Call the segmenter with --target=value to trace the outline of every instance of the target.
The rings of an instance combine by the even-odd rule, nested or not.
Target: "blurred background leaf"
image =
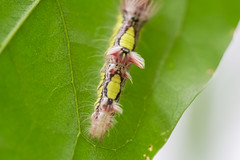
[[[15,1],[0,0],[0,8],[0,92],[0,159],[58,159],[133,159],[137,160],[151,158],[164,144],[184,111],[204,87],[216,68],[229,41],[239,18],[239,2],[234,0],[208,1],[166,0],[159,2],[161,9],[143,28],[136,51],[146,59],[146,70],[141,70],[133,65],[131,72],[134,84],[127,82],[120,102],[124,111],[122,115],[117,117],[118,121],[101,142],[89,138],[88,132],[91,112],[93,112],[93,104],[96,98],[96,89],[99,79],[99,72],[104,60],[103,55],[107,47],[119,9],[119,1],[97,0],[86,1],[80,0],[49,0],[35,1],[29,0]]]

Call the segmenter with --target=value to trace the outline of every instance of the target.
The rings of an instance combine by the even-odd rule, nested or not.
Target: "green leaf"
[[[96,98],[96,89],[99,79],[99,71],[104,61],[103,55],[108,45],[108,40],[111,35],[119,9],[119,1],[99,0],[86,1],[82,0],[27,0],[18,1],[10,0],[0,0],[0,8],[0,103],[0,159],[9,160],[21,159],[28,160],[36,159],[63,160],[72,159],[76,160],[89,159],[103,160],[108,159],[144,159],[148,157],[152,158],[159,149],[164,145],[182,114],[204,87],[216,68],[232,36],[233,31],[239,19],[239,8],[240,2],[233,0],[210,1],[204,0],[200,1],[172,0],[159,1],[161,8],[157,14],[144,26],[136,50],[145,58],[146,64],[145,71],[134,66],[130,69],[134,84],[127,82],[120,100],[123,110],[123,114],[117,117],[117,122],[101,142],[90,138],[88,132],[90,120],[90,116],[93,111],[93,105]]]

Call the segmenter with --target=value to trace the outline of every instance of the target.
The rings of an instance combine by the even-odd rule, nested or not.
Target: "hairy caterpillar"
[[[114,117],[116,113],[122,114],[122,108],[118,104],[121,92],[127,79],[129,79],[132,81],[131,77],[128,71],[133,63],[142,69],[145,66],[144,59],[138,54],[133,50],[135,49],[139,33],[140,30],[143,24],[148,20],[152,13],[152,2],[149,0],[123,0],[121,7],[121,13],[118,18],[118,21],[114,29],[113,35],[110,41],[109,47],[105,54],[105,63],[101,70],[101,80],[97,89],[97,94],[98,98],[94,106],[94,112],[91,117],[91,123],[90,133],[92,137],[102,138],[106,131],[113,125]]]

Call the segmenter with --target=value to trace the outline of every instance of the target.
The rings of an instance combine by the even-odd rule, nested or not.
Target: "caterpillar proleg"
[[[118,103],[120,96],[122,90],[127,79],[129,79],[132,83],[132,79],[128,71],[129,71],[131,65],[134,64],[141,68],[145,68],[145,64],[144,60],[138,53],[134,52],[141,27],[149,18],[153,12],[151,0],[123,0],[121,7],[121,12],[118,18],[118,21],[114,29],[112,38],[111,38],[109,47],[105,54],[105,63],[101,70],[101,80],[97,89],[98,98],[94,106],[94,112],[91,117],[91,124],[90,133],[93,138],[102,138],[106,131],[113,125],[114,119],[114,114],[122,114],[122,109]]]

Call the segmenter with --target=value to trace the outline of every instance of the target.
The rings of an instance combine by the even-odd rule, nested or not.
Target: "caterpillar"
[[[96,138],[101,139],[106,132],[112,126],[114,122],[114,118],[115,114],[122,114],[122,109],[118,104],[121,93],[127,79],[129,79],[132,83],[132,79],[128,71],[133,63],[134,64],[141,68],[145,68],[145,64],[144,60],[138,53],[134,52],[138,38],[140,30],[143,25],[149,18],[152,14],[152,0],[123,0],[121,6],[121,12],[118,17],[117,24],[115,25],[112,37],[111,36],[109,47],[105,53],[105,63],[100,72],[101,76],[101,80],[97,88],[97,94],[98,98],[94,105],[94,112],[91,116],[91,124],[90,133],[92,138]]]

